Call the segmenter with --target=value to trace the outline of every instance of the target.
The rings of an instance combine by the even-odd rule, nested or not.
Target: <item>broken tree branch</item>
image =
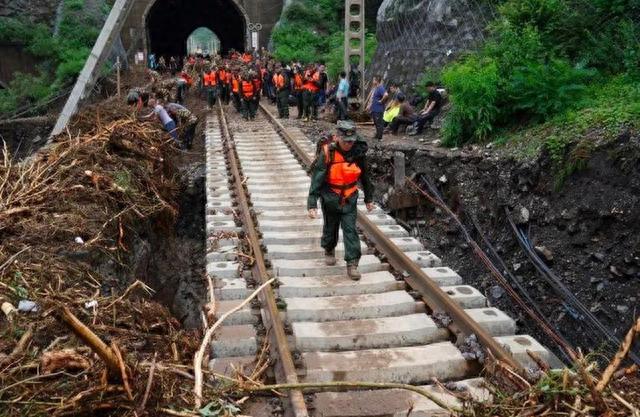
[[[244,387],[240,387],[238,391],[254,392],[259,391],[265,391],[303,389],[326,389],[347,388],[387,389],[401,389],[411,391],[421,395],[432,401],[440,407],[447,410],[451,413],[463,411],[456,407],[452,407],[441,399],[436,395],[420,387],[407,384],[395,383],[354,382],[337,381],[335,382],[306,383],[288,384],[279,384]]]
[[[156,367],[157,352],[155,352],[154,355],[149,372],[149,375],[144,395],[142,400],[139,406],[137,411],[141,414],[145,409],[153,382],[154,375]]]
[[[31,326],[22,336],[10,354],[3,358],[0,358],[0,369],[6,365],[11,363],[16,360],[19,356],[23,354],[27,347],[33,336],[33,330]]]
[[[640,317],[630,329],[626,335],[624,340],[618,351],[611,362],[603,373],[602,377],[596,387],[597,392],[602,392],[608,384],[611,378],[617,370],[622,362],[625,358],[632,347],[636,334],[640,333]]]
[[[248,303],[260,293],[260,291],[274,282],[275,278],[272,278],[259,287],[246,299],[241,303],[221,316],[214,324],[207,329],[200,346],[194,357],[194,377],[195,381],[194,385],[195,405],[196,409],[200,409],[202,405],[202,384],[203,380],[202,363],[205,352],[212,337],[216,329],[232,314],[238,311],[248,304]]]
[[[105,363],[107,367],[109,377],[114,380],[121,380],[121,372],[118,359],[115,353],[92,331],[86,326],[70,311],[68,307],[63,306],[61,316],[64,322],[69,326],[76,336],[91,348]]]

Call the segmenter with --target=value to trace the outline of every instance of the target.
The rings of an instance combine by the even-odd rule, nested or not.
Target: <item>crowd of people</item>
[[[211,109],[219,101],[225,105],[231,104],[247,121],[255,119],[259,101],[263,98],[276,105],[279,118],[290,118],[290,106],[297,109],[296,118],[305,121],[317,120],[319,113],[332,109],[338,121],[349,120],[350,98],[357,96],[361,87],[360,74],[355,64],[348,73],[342,71],[336,81],[330,80],[323,64],[304,64],[298,61],[278,62],[264,48],[259,51],[246,51],[242,53],[232,50],[227,55],[192,55],[182,58],[171,57],[167,59],[161,57],[156,61],[154,54],[149,56],[150,87],[132,89],[127,101],[138,108],[148,107],[150,111],[144,118],[155,116],[174,139],[180,147],[190,148],[198,121],[196,116],[183,105],[188,90],[195,89]],[[384,133],[398,134],[402,128],[410,135],[421,134],[440,112],[444,101],[443,95],[433,82],[426,83],[428,95],[424,106],[416,111],[417,100],[409,100],[396,83],[391,82],[386,87],[380,76],[373,76],[371,89],[366,100],[366,111],[370,113],[375,126],[374,139],[381,140]]]
[[[169,58],[168,63],[162,56],[156,63],[154,55],[149,58],[149,88],[133,88],[126,99],[135,108],[141,119],[157,119],[181,148],[191,148],[199,118],[184,106],[185,94],[193,88],[206,102],[209,110],[219,102],[223,105],[232,104],[247,122],[255,118],[259,101],[263,98],[276,104],[279,118],[289,118],[289,107],[297,108],[297,118],[306,121],[317,120],[319,111],[326,111],[327,103],[332,106],[338,121],[336,131],[319,142],[307,204],[309,218],[318,216],[317,205],[321,204],[323,216],[323,230],[321,245],[325,251],[325,264],[336,265],[335,250],[338,240],[338,229],[342,229],[348,278],[359,280],[358,264],[361,254],[356,225],[358,190],[357,184],[361,182],[367,210],[372,211],[373,186],[369,176],[366,157],[368,145],[356,132],[356,126],[349,118],[349,98],[357,96],[360,88],[360,74],[354,65],[349,73],[341,72],[337,81],[331,84],[324,65],[277,62],[265,50],[240,53],[232,50],[225,56],[189,56],[182,59]],[[366,111],[370,112],[375,126],[375,139],[381,139],[386,131],[396,135],[402,127],[411,127],[411,134],[418,134],[433,121],[442,108],[443,98],[433,82],[427,84],[428,96],[422,109],[417,112],[396,83],[390,83],[387,90],[380,76],[374,76],[371,90],[366,101]],[[145,108],[149,110],[147,114],[140,114]]]

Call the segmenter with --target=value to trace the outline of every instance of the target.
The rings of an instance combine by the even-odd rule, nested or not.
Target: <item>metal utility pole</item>
[[[364,103],[365,94],[364,87],[365,53],[365,0],[345,0],[345,21],[344,58],[344,70],[348,75],[351,70],[351,63],[357,63],[360,74],[360,90],[357,99],[361,104]]]
[[[114,40],[118,37],[128,14],[134,2],[133,0],[116,0],[107,18],[90,54],[86,61],[84,66],[78,77],[71,93],[50,135],[50,139],[64,130],[72,116],[76,113],[80,102],[93,87],[101,69],[103,64],[107,58],[112,49]]]

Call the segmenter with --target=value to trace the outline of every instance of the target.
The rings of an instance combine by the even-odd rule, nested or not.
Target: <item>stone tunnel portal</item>
[[[230,49],[244,51],[247,41],[247,13],[233,0],[156,0],[148,12],[145,22],[147,31],[149,50],[159,56],[184,56],[187,52],[187,40],[194,30],[200,27],[205,27],[213,31],[219,37],[221,52],[225,53]]]

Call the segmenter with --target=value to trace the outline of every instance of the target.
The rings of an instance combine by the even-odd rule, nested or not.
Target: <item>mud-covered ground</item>
[[[149,235],[141,237],[138,255],[138,272],[152,288],[156,290],[156,297],[171,309],[172,313],[187,327],[201,327],[201,307],[206,302],[205,255],[205,165],[204,132],[206,104],[195,92],[189,92],[185,106],[198,115],[199,121],[192,149],[180,152],[174,161],[178,169],[180,186],[178,215],[174,230],[152,230]]]
[[[517,320],[520,332],[531,334],[550,347],[562,358],[558,348],[496,282],[470,248],[452,219],[424,198],[417,198],[408,186],[393,188],[393,158],[396,151],[405,153],[406,175],[423,174],[437,187],[447,203],[461,219],[476,241],[482,245],[482,236],[474,232],[473,219],[514,276],[529,294],[543,314],[570,344],[584,351],[611,354],[611,348],[603,345],[604,336],[597,331],[543,280],[519,244],[507,220],[505,208],[539,249],[539,254],[561,281],[612,334],[621,339],[638,315],[640,290],[640,135],[636,132],[622,132],[616,141],[594,149],[585,168],[571,175],[558,188],[551,160],[545,153],[535,160],[519,162],[497,150],[477,146],[451,150],[438,147],[438,131],[431,129],[419,137],[385,135],[383,141],[372,140],[373,128],[365,123],[357,128],[370,145],[370,160],[376,185],[376,199],[409,227],[427,247],[461,275],[466,283],[474,286],[485,294],[490,304],[502,309]],[[305,123],[294,119],[285,123],[301,127],[312,140],[333,129],[333,124],[325,120]]]
[[[538,160],[520,163],[485,149],[444,152],[440,150],[422,150],[406,152],[408,173],[423,173],[440,191],[447,203],[463,221],[470,231],[474,231],[472,219],[476,219],[479,228],[552,325],[574,346],[587,351],[604,352],[602,335],[545,283],[519,244],[507,220],[506,208],[538,249],[539,255],[572,293],[617,337],[622,338],[638,314],[640,290],[640,166],[640,136],[636,133],[625,132],[614,142],[594,151],[585,168],[568,177],[560,188],[556,186],[550,158],[543,154]],[[443,259],[443,263],[458,271],[467,284],[474,285],[486,295],[491,304],[502,309],[517,319],[521,332],[533,334],[549,346],[555,346],[499,286],[471,250],[454,222],[441,210],[422,200],[423,208],[400,209],[396,213],[410,223],[427,247]],[[374,152],[379,166],[389,165],[387,151]],[[482,246],[482,235],[472,232],[472,237]]]

